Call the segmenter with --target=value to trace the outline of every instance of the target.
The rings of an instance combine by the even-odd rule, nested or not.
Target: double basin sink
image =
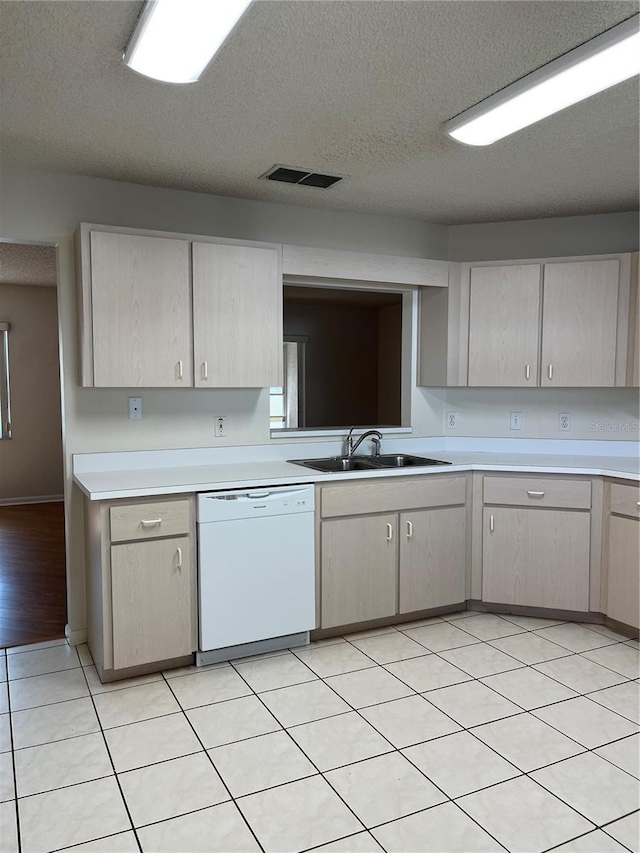
[[[417,456],[402,454],[384,454],[376,456],[344,456],[314,459],[304,459],[288,460],[292,463],[327,473],[334,473],[352,471],[360,471],[380,469],[391,469],[407,467],[426,467],[452,464],[448,462]]]

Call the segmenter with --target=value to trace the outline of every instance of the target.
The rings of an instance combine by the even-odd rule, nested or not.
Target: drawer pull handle
[[[208,365],[207,361],[203,361],[201,367],[201,376],[203,381],[207,381],[208,379]]]
[[[177,363],[177,377],[178,381],[183,379],[183,363],[180,359]]]
[[[527,493],[529,497],[542,497],[546,494],[545,493],[544,491],[538,491],[528,490]]]
[[[526,364],[525,372],[526,380],[529,381],[530,377],[530,365],[528,364]]]
[[[180,570],[182,569],[183,565],[182,553],[182,549],[178,546],[176,554],[177,562],[177,569]]]
[[[413,526],[411,521],[407,521],[407,538],[412,538],[413,534]]]
[[[386,526],[387,530],[387,534],[386,539],[388,542],[392,541],[393,537],[393,526],[389,523],[387,523]]]
[[[159,526],[162,522],[162,518],[155,518],[157,519],[141,520],[140,523],[143,527]]]
[[[490,516],[490,532],[493,532],[494,530],[494,516],[492,513]]]
[[[548,369],[548,377],[550,381],[553,379],[553,365],[551,364],[549,364]]]

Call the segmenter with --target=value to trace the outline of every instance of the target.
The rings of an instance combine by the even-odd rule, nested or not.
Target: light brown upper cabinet
[[[468,386],[485,386],[536,387],[537,381],[539,342],[539,323],[541,276],[541,267],[537,264],[473,267],[470,272],[469,362]]]
[[[97,231],[91,231],[90,238],[91,308],[93,348],[91,365],[94,387],[187,387],[192,385],[191,333],[191,306],[189,256],[189,242],[180,240]]]
[[[78,315],[80,330],[80,382],[87,387],[167,387],[256,388],[282,384],[282,298],[281,245],[82,224],[76,236],[78,271]]]
[[[542,324],[542,364],[541,387],[610,387],[615,385],[619,272],[620,262],[615,259],[593,261],[545,264]]]
[[[193,242],[193,286],[195,387],[231,388],[278,386],[282,384],[283,331],[282,288],[278,249],[227,244]]]

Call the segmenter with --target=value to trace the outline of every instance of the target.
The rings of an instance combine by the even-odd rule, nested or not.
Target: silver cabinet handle
[[[386,539],[388,542],[392,541],[393,537],[393,528],[392,524],[388,523],[386,525],[387,530],[387,534]]]
[[[207,361],[203,361],[201,367],[201,377],[203,381],[209,380],[208,379],[208,365]]]
[[[407,538],[412,538],[413,534],[413,526],[411,521],[407,521]]]
[[[158,519],[141,520],[140,523],[143,527],[154,526],[159,526],[162,522],[162,518],[156,518]]]
[[[183,566],[182,549],[178,546],[176,553],[177,565],[177,569],[181,570]]]
[[[494,516],[492,513],[490,516],[490,532],[493,532],[494,530]]]
[[[640,507],[640,501],[638,501],[636,502],[638,507]]]
[[[553,379],[553,365],[551,364],[549,364],[548,369],[548,379],[551,380]]]
[[[177,379],[181,380],[182,378],[183,380],[183,363],[180,359],[177,363]]]
[[[527,490],[527,493],[529,497],[543,497],[545,493],[544,491],[539,491]]]
[[[528,364],[526,364],[525,373],[526,380],[529,381],[530,379],[530,365]]]

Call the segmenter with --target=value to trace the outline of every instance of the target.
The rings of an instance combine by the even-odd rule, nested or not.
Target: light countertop
[[[522,454],[502,452],[430,451],[418,454],[453,463],[446,466],[333,473],[322,473],[286,461],[264,460],[198,465],[176,465],[138,469],[76,472],[73,479],[85,495],[92,501],[257,487],[307,483],[328,483],[347,480],[405,476],[436,476],[447,473],[474,471],[494,471],[602,476],[614,477],[636,482],[640,481],[640,461],[637,457],[572,455],[541,453]]]

